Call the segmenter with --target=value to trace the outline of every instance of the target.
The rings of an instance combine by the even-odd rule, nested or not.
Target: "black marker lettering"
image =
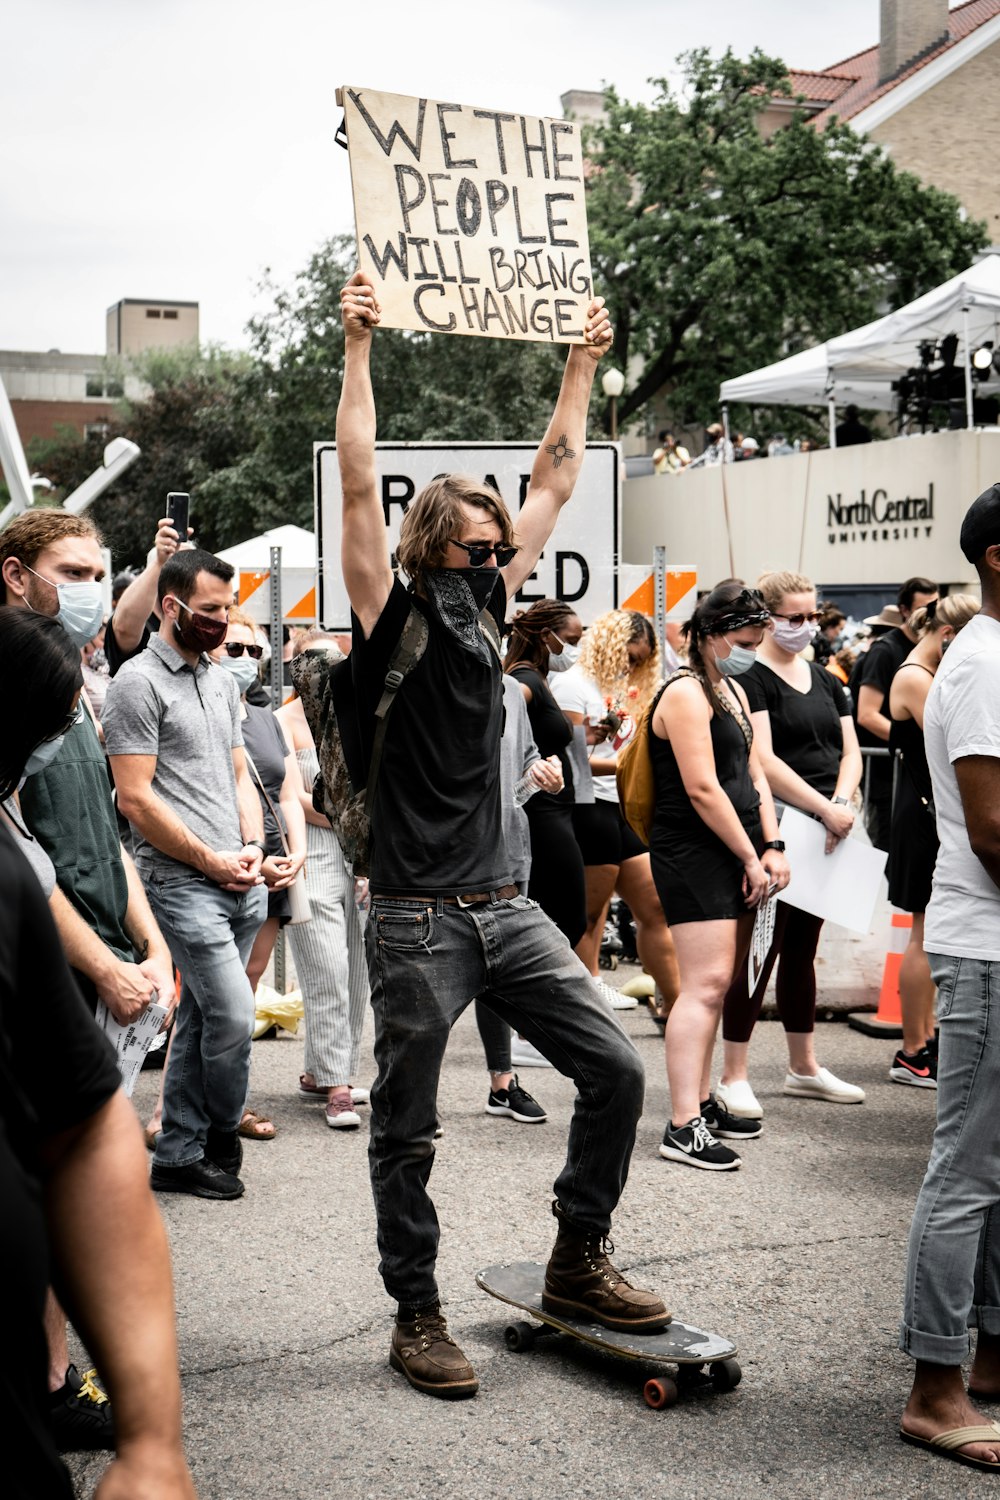
[[[514,285],[516,278],[514,271],[506,257],[502,246],[491,246],[489,252],[494,283],[498,292],[504,293],[510,290]],[[502,272],[506,277],[502,286],[499,278]]]
[[[462,112],[462,106],[448,103],[438,103],[437,109],[442,148],[445,165],[450,169],[458,169],[463,168],[475,170],[477,166],[476,159],[460,160],[453,160],[448,142],[456,138],[455,133],[447,130],[444,117],[447,112]]]
[[[458,228],[449,228],[442,225],[438,209],[448,206],[448,200],[436,196],[434,184],[437,180],[451,181],[449,173],[428,173],[428,181],[431,185],[431,202],[433,207],[436,230],[439,235],[458,235]]]
[[[546,212],[550,243],[555,247],[578,248],[579,242],[574,239],[557,238],[555,232],[557,228],[565,227],[568,223],[567,218],[553,218],[553,204],[558,201],[574,201],[574,195],[570,193],[545,193]]]
[[[481,279],[477,276],[470,276],[466,274],[462,257],[461,246],[460,241],[456,240],[454,246],[456,257],[458,271],[462,283],[472,285],[479,284]]]
[[[509,189],[501,180],[491,179],[486,182],[486,195],[487,207],[491,228],[491,234],[495,239],[497,236],[496,214],[505,207],[509,200]]]
[[[483,327],[488,333],[490,321],[494,319],[498,321],[504,336],[509,332],[494,294],[489,288],[485,288],[483,295]]]
[[[426,185],[422,176],[416,169],[405,164],[397,164],[394,169],[395,173],[397,193],[406,233],[411,233],[410,215],[423,201],[426,195]],[[408,200],[404,189],[404,180],[406,176],[416,180],[415,196]]]
[[[477,324],[480,332],[485,331],[476,292],[472,290],[467,291],[460,287],[460,296],[468,327],[471,329]],[[473,321],[473,315],[475,319],[475,325]]]
[[[408,242],[416,251],[420,264],[420,270],[414,273],[413,281],[432,281],[436,279],[434,272],[429,269],[424,255],[424,248],[432,242],[426,237],[410,236]]]
[[[520,314],[508,294],[504,296],[504,306],[506,313],[510,332],[517,328],[523,336],[528,334],[528,317],[525,297],[523,292],[520,296]]]
[[[482,204],[478,189],[469,178],[463,178],[460,183],[456,197],[455,209],[458,226],[462,233],[468,237],[474,236],[479,230],[482,219]]]
[[[434,241],[434,249],[438,265],[441,281],[445,283],[455,283],[458,279],[456,275],[448,275],[445,269],[441,245],[436,241]]]
[[[520,117],[520,127],[524,156],[524,162],[529,178],[534,177],[532,161],[532,155],[536,153],[540,155],[543,166],[543,175],[547,180],[550,175],[549,169],[548,148],[545,133],[545,121],[537,121],[540,139],[539,144],[529,144],[527,137],[527,121],[524,117]]]
[[[474,118],[489,119],[494,121],[496,136],[498,162],[501,173],[506,174],[507,170],[506,155],[503,137],[502,124],[512,122],[516,117],[515,115],[493,111],[481,110],[474,110]]]
[[[565,133],[573,136],[574,126],[568,122],[560,121],[551,121],[550,125],[552,152],[553,176],[555,180],[576,182],[580,180],[578,175],[568,174],[560,172],[559,166],[560,162],[573,162],[573,154],[559,152],[557,137],[559,133]]]
[[[383,134],[362,101],[361,95],[353,90],[348,90],[349,96],[364,120],[386,156],[390,155],[394,142],[397,137],[408,147],[416,160],[420,159],[422,136],[427,100],[419,99],[415,143],[406,132],[398,120],[394,120],[387,136]]]
[[[522,229],[518,187],[514,186],[512,192],[516,228],[519,242],[523,244],[532,243],[544,243],[545,235],[526,235]]]
[[[568,299],[561,299],[557,298],[554,303],[556,320],[560,338],[583,338],[583,328],[574,328],[566,325],[579,315],[580,310],[575,301]]]
[[[530,314],[531,327],[535,332],[540,333],[552,338],[553,328],[552,318],[545,309],[549,306],[546,298],[539,298],[533,303]]]
[[[587,271],[587,264],[582,258],[574,261],[569,274],[569,290],[582,295],[590,294],[592,284]],[[579,268],[584,268],[583,274],[578,275]]]
[[[429,292],[435,292],[443,296],[447,295],[444,286],[430,284],[424,284],[414,292],[414,307],[417,314],[426,326],[436,331],[453,331],[456,325],[456,319],[454,313],[449,313],[447,323],[436,322],[423,311],[422,302],[425,294]]]
[[[394,262],[404,281],[408,280],[408,251],[404,235],[400,231],[398,250],[390,242],[386,241],[384,256],[380,258],[370,235],[366,234],[363,241],[378,271],[380,278],[384,280],[389,263]]]

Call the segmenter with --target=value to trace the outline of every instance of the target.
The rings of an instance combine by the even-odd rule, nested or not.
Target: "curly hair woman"
[[[585,802],[579,792],[573,814],[574,828],[585,866],[587,929],[576,950],[593,975],[597,976],[601,940],[610,900],[617,890],[635,919],[638,952],[645,971],[653,977],[660,992],[663,1018],[676,998],[678,983],[676,956],[652,878],[649,852],[621,815],[615,779],[617,752],[629,740],[641,715],[648,711],[660,679],[660,658],[656,636],[648,619],[639,612],[615,610],[598,617],[583,635],[578,663],[552,679],[552,692],[572,726],[583,726],[591,754],[588,768],[593,788],[594,802]],[[602,985],[609,993],[621,1005],[617,990]]]

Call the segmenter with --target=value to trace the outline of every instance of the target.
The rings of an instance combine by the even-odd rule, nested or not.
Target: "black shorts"
[[[622,816],[618,803],[599,799],[592,804],[577,804],[573,810],[573,827],[585,866],[620,866],[625,861],[650,852]]]

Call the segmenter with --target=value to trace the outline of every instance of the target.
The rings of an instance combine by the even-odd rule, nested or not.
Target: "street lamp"
[[[618,436],[617,425],[617,401],[624,389],[625,377],[621,371],[613,367],[608,367],[602,377],[602,386],[603,392],[610,402],[610,435],[612,441],[617,441]]]

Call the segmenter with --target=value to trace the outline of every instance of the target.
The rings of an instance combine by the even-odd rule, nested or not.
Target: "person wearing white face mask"
[[[852,802],[862,774],[861,757],[846,695],[831,673],[799,655],[812,640],[818,618],[813,582],[797,572],[766,572],[757,583],[774,623],[760,645],[757,664],[743,679],[763,768],[774,796],[819,820],[825,826],[827,855],[851,832],[855,818]],[[776,1002],[786,1035],[790,1063],[782,1091],[791,1096],[844,1104],[863,1103],[865,1092],[818,1065],[814,1043],[816,996],[815,956],[823,920],[786,903],[777,903],[773,942],[752,996],[744,965],[736,974],[725,1000],[723,1027],[726,1057],[716,1096],[734,1116],[758,1121],[764,1113],[747,1079],[748,1047],[772,970],[777,963]]]
[[[672,933],[680,971],[680,991],[664,1031],[672,1110],[659,1151],[666,1159],[717,1172],[740,1167],[740,1157],[724,1142],[760,1134],[757,1123],[734,1118],[710,1090],[712,1051],[724,998],[738,967],[745,962],[757,907],[766,896],[788,884],[789,874],[771,795],[754,742],[746,696],[735,680],[751,667],[771,616],[760,594],[735,579],[720,584],[700,601],[686,627],[689,665],[671,676],[653,703],[649,744],[656,790],[650,845],[653,878]]]

